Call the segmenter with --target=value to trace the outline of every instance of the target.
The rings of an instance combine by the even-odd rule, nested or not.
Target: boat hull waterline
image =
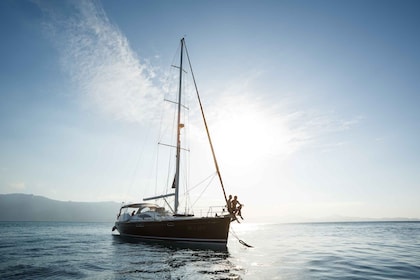
[[[147,221],[132,221],[116,222],[115,227],[122,237],[128,237],[149,240],[156,240],[182,242],[195,243],[204,243],[225,244],[227,243],[229,228],[231,220],[230,214],[225,216],[215,217],[204,217],[200,218],[194,217],[177,217],[173,219],[156,221],[157,220]]]

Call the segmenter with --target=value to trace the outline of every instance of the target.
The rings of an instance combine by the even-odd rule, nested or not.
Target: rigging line
[[[169,149],[168,160],[167,175],[166,173],[167,179],[167,190],[172,188],[173,184],[174,177],[176,166],[176,152],[177,154],[176,144],[177,124],[176,126],[177,118],[177,114],[176,109],[174,106],[171,110],[171,114],[172,122],[169,135],[169,142],[167,143],[173,143],[171,147],[175,147],[175,149]]]
[[[159,161],[159,157],[160,147],[158,144],[156,148],[155,168],[155,184],[154,193],[156,196],[157,192],[158,179]],[[164,111],[163,106],[162,106],[160,114],[160,118],[158,136],[158,142],[160,142],[162,137],[163,132],[163,119]]]
[[[164,101],[177,105],[177,102],[170,100],[165,98]],[[185,105],[181,104],[181,106],[186,110],[190,110],[188,109],[190,108]]]
[[[171,91],[172,91],[172,85],[171,87],[170,81],[172,81],[173,72],[172,67],[168,67],[168,70],[165,76],[163,83],[164,101],[165,101],[169,100]],[[163,120],[164,112],[165,110],[163,105],[161,108],[161,118],[160,129],[160,133],[162,133]],[[178,47],[174,54],[172,58],[172,64],[174,63],[178,53],[179,53],[180,45],[178,45]],[[159,141],[161,141],[161,136],[163,135],[159,135]]]
[[[166,178],[167,178],[166,187],[166,192],[168,193],[173,184],[171,183],[173,179],[173,175],[172,164],[173,164],[172,160],[169,160],[168,162],[168,166]],[[176,108],[172,108],[171,110],[172,118],[172,122],[170,136],[170,141],[168,142],[172,143],[174,142],[174,138],[176,135],[175,131],[176,125],[176,119],[177,113]],[[173,150],[171,149],[169,153],[169,159],[173,158]]]
[[[192,209],[194,206],[204,193],[210,185],[213,180],[215,176],[213,176],[207,185],[203,190],[201,193],[191,206]]]
[[[167,113],[165,110],[164,106],[162,106],[160,116],[159,133],[158,138],[158,142],[156,146],[156,155],[155,162],[156,160],[155,173],[155,195],[157,194],[158,184],[159,171],[159,167],[161,163],[160,156],[161,148],[159,144],[163,139],[166,131],[168,130],[164,120]],[[169,165],[168,170],[170,167]],[[169,164],[170,166],[170,161]]]
[[[209,179],[217,175],[217,173],[215,172],[211,174],[207,177],[198,183],[194,186],[189,189],[187,193],[195,189],[201,185],[203,183]]]
[[[199,94],[198,88],[196,82],[192,67],[190,60],[189,55],[185,41],[184,43],[185,49],[188,61],[196,92],[197,97],[199,102],[201,112],[206,130],[212,154],[215,166],[223,192],[226,203],[228,205],[228,201],[223,182],[219,168],[216,157],[213,145],[211,139],[208,126],[207,123],[204,113],[204,111]]]
[[[162,106],[161,108],[158,141],[156,157],[155,184],[155,194],[157,194],[158,183],[160,158],[160,142],[164,139],[165,131],[169,130],[166,123],[165,118],[166,120],[166,115],[170,115],[172,113],[175,115],[176,110],[172,109],[173,110],[165,110],[165,106]],[[170,82],[172,75],[171,76],[172,70],[170,66],[163,84],[164,97],[163,100],[166,101],[169,96],[171,92],[171,86]],[[166,193],[168,193],[168,186],[170,178],[171,168],[171,160],[168,163],[168,169],[166,177],[167,177],[166,188]],[[171,135],[170,143],[173,141],[173,136],[174,126],[172,124],[172,131],[168,134]],[[172,65],[176,58],[176,53],[177,55],[180,45],[179,45],[177,50],[174,54],[172,60]],[[170,151],[169,156],[171,159],[172,155],[172,151]],[[173,120],[176,118],[173,116]]]
[[[190,209],[191,209],[190,204],[191,206],[191,199],[188,193],[188,189],[190,185],[191,177],[190,178],[191,170],[191,156],[189,152],[189,151],[185,153],[184,152],[186,166],[185,164],[185,182],[186,180],[185,189],[186,194],[185,197],[186,200],[185,205],[185,213],[189,213]],[[184,126],[185,134],[184,132],[186,146],[189,150],[191,146],[190,121],[190,111],[186,109],[186,114],[184,114],[185,121],[184,119],[185,128]],[[185,98],[185,102],[189,107],[189,98]],[[187,85],[190,83],[185,83],[183,84]]]
[[[155,196],[157,193],[157,185],[158,179],[159,159],[159,153],[160,149],[159,144],[157,148],[156,159],[156,164],[155,169],[156,167],[155,174]]]
[[[174,212],[173,208],[171,206],[166,199],[167,198],[163,198],[164,201],[169,208],[170,208],[171,212]]]
[[[252,248],[253,248],[253,246],[248,244],[239,238],[231,226],[229,230],[233,236],[239,241],[239,243],[247,247]]]
[[[159,142],[158,145],[164,146],[172,148],[176,148],[176,146],[172,145]],[[181,148],[183,147],[179,148],[184,151],[190,152],[190,150],[186,148]]]
[[[184,196],[186,196],[190,203],[190,208],[192,209],[197,202],[201,197],[207,189],[217,174],[215,171],[214,173],[213,173],[200,182],[193,187],[185,191]],[[198,187],[207,180],[210,179],[209,183],[207,185],[203,190],[199,196],[194,202],[195,203],[191,203],[190,192],[197,188]]]
[[[146,146],[145,143],[142,147],[136,162],[135,168],[133,172],[131,181],[129,187],[131,191],[131,189],[134,183],[137,172],[139,168],[140,162],[143,158],[144,148]],[[144,142],[146,142],[148,138],[149,133],[146,133]]]

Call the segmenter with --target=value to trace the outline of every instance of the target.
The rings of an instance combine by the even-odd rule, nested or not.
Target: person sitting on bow
[[[241,215],[241,209],[243,205],[237,200],[237,196],[235,194],[234,198],[231,203],[231,207],[232,213],[237,215],[243,219],[243,217]]]

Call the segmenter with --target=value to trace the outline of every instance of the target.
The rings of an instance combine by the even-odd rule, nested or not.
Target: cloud
[[[308,147],[318,147],[327,145],[331,148],[344,146],[347,142],[342,140],[338,142],[325,137],[344,132],[349,132],[364,119],[360,115],[352,118],[343,118],[333,112],[327,112],[311,108],[304,107],[289,97],[285,98],[275,97],[261,93],[257,94],[251,78],[246,79],[247,83],[235,83],[220,94],[216,102],[215,109],[210,112],[210,117],[216,120],[209,126],[214,127],[215,137],[226,146],[223,153],[230,153],[239,158],[242,153],[249,157],[286,157]]]
[[[38,3],[47,16],[46,27],[59,53],[62,67],[80,91],[83,99],[105,113],[122,120],[140,122],[155,119],[155,110],[161,102],[161,89],[154,84],[155,70],[146,60],[140,60],[131,48],[127,39],[116,26],[112,23],[99,3],[90,1],[62,2],[47,5],[42,2]],[[293,106],[289,100],[264,100],[264,94],[258,94],[259,98],[255,99],[256,91],[253,87],[263,73],[259,71],[248,73],[248,77],[240,77],[224,90],[217,103],[222,105],[209,114],[216,114],[216,125],[222,128],[220,133],[231,133],[232,144],[246,141],[245,146],[255,146],[259,144],[258,139],[264,139],[265,150],[261,154],[287,155],[295,152],[322,136],[332,132],[349,130],[359,123],[362,118],[358,117],[348,120],[341,119],[333,113],[314,111]],[[158,82],[165,91],[172,87],[162,80]],[[238,150],[243,147],[235,145]]]
[[[161,98],[158,88],[153,84],[154,70],[146,61],[141,61],[132,50],[127,39],[121,32],[109,19],[99,3],[90,1],[61,2],[47,5],[40,1],[39,5],[46,15],[45,27],[58,51],[62,68],[68,75],[81,93],[82,100],[86,101],[103,112],[121,120],[137,122],[153,119],[154,115],[154,109]]]

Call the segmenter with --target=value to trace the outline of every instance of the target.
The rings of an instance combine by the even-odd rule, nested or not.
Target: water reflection
[[[204,250],[211,250],[217,252],[226,252],[228,255],[228,249],[226,244],[203,243],[179,242],[162,241],[156,240],[146,240],[138,238],[129,237],[125,237],[115,234],[113,236],[114,242],[119,243],[124,243],[139,244],[155,246],[162,246],[170,249],[177,250],[181,249]]]
[[[214,246],[207,244],[195,244],[153,241],[146,241],[135,238],[129,238],[113,235],[113,251],[114,257],[122,264],[115,272],[115,278],[168,279],[197,279],[198,276],[201,279],[240,279],[244,273],[242,269],[235,266],[231,261],[232,259],[226,246]]]

